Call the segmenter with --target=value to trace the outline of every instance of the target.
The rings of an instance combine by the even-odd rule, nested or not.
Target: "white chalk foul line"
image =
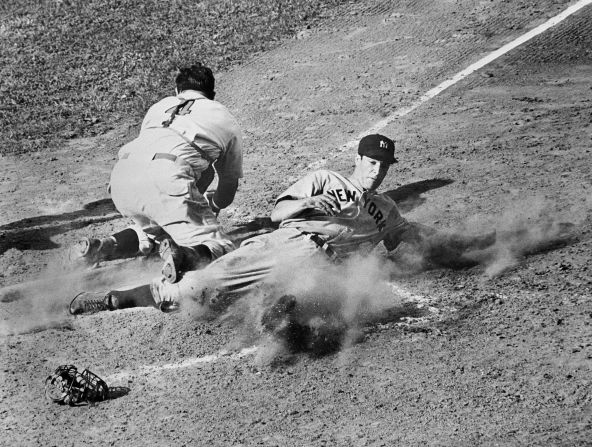
[[[459,72],[451,78],[438,85],[427,92],[409,106],[399,109],[370,128],[359,134],[357,138],[346,143],[340,150],[343,151],[352,149],[363,136],[376,133],[398,118],[407,115],[448,88],[515,48],[521,45],[554,26],[558,24],[574,13],[587,6],[592,4],[592,0],[581,0],[576,3],[557,15],[523,35],[496,50]]]
[[[391,288],[394,294],[401,298],[404,302],[427,303],[430,301],[429,297],[411,292],[408,290],[395,283],[390,283]]]
[[[121,380],[136,375],[148,375],[159,372],[189,368],[198,366],[204,364],[213,363],[223,358],[227,359],[236,360],[253,354],[259,350],[261,346],[252,346],[254,347],[243,348],[241,351],[234,353],[224,350],[217,353],[195,358],[186,359],[182,361],[159,365],[145,365],[133,370],[125,370],[105,377],[106,380],[111,381]]]
[[[263,346],[252,346],[243,349],[238,352],[234,352],[223,350],[216,353],[199,357],[185,359],[181,361],[158,365],[144,365],[135,369],[125,370],[104,377],[105,381],[112,382],[121,381],[133,376],[145,376],[166,371],[183,369],[195,367],[205,364],[214,363],[220,360],[239,360],[243,358],[254,354],[260,350]],[[405,302],[414,302],[423,306],[429,303],[429,297],[414,293],[398,285],[391,283],[393,293]]]
[[[186,359],[182,361],[169,363],[160,365],[144,365],[132,370],[124,370],[104,377],[104,379],[110,382],[123,380],[136,375],[145,376],[166,371],[196,367],[205,364],[214,363],[222,359],[239,360],[243,358],[254,354],[261,349],[261,346],[254,346],[241,349],[239,352],[233,353],[227,350],[223,350],[216,353],[199,357]],[[429,298],[422,295],[416,294],[398,285],[391,283],[393,293],[406,302],[415,302],[422,305],[429,303]]]

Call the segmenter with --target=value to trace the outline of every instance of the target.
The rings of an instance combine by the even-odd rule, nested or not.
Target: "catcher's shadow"
[[[75,229],[81,228],[93,223],[99,223],[119,218],[121,217],[110,199],[102,199],[84,205],[82,210],[52,215],[46,215],[28,218],[0,226],[0,255],[11,248],[22,250],[46,250],[58,248],[60,246],[51,240],[51,236]]]

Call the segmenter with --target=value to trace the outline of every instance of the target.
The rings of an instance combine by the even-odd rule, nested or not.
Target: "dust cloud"
[[[449,229],[431,240],[432,245],[424,250],[424,264],[429,265],[432,261],[436,266],[449,267],[467,267],[478,265],[483,267],[484,278],[493,278],[516,266],[527,256],[547,251],[574,242],[577,238],[577,229],[589,214],[588,207],[573,207],[567,211],[558,211],[556,204],[544,198],[536,197],[510,204],[499,216],[472,216],[466,219],[466,223],[456,228]],[[429,257],[435,255],[435,260]]]
[[[409,276],[424,271],[444,268],[461,269],[480,266],[484,280],[500,275],[519,264],[526,256],[551,250],[576,241],[577,227],[589,216],[588,207],[575,207],[567,212],[559,212],[553,203],[543,198],[532,198],[513,204],[497,216],[469,216],[462,225],[438,231],[416,246],[402,243],[400,252],[386,259],[377,252],[367,256],[355,256],[343,263],[337,265],[319,260],[296,264],[289,262],[279,266],[275,272],[276,293],[260,293],[247,297],[240,308],[241,314],[247,308],[259,318],[281,295],[293,296],[297,301],[297,309],[290,328],[275,331],[275,337],[268,350],[262,352],[261,357],[270,360],[287,349],[318,353],[333,352],[344,348],[358,340],[363,326],[382,319],[398,307],[402,309],[404,297],[398,296],[392,282],[392,278]]]
[[[403,307],[403,300],[394,293],[390,280],[392,267],[391,262],[376,254],[357,255],[340,264],[333,264],[322,258],[312,258],[306,263],[280,262],[271,275],[269,287],[251,292],[229,308],[224,319],[243,319],[243,337],[250,342],[254,333],[268,335],[268,342],[258,355],[261,362],[268,363],[287,353],[304,352],[315,355],[330,353],[351,345],[360,339],[363,326],[370,322],[384,317],[386,311]],[[263,316],[269,313],[283,297],[289,297],[296,302],[293,312],[285,313],[279,308],[274,326],[264,331],[261,323]],[[252,331],[249,338],[245,327]]]
[[[365,256],[357,255],[336,266],[323,259],[310,259],[305,262],[280,262],[275,270],[272,287],[268,289],[262,288],[233,303],[221,318],[247,322],[251,341],[255,332],[263,332],[260,323],[262,315],[283,295],[294,296],[298,306],[291,322],[279,321],[279,329],[272,330],[276,350],[290,349],[321,353],[335,351],[356,342],[365,324],[383,319],[394,309],[403,307],[403,297],[398,296],[392,285],[392,278],[415,274],[430,269],[481,266],[485,279],[497,276],[518,264],[526,256],[567,244],[574,239],[578,223],[589,217],[589,207],[580,207],[561,213],[547,200],[540,198],[513,204],[497,216],[468,216],[464,224],[437,232],[419,246],[403,245],[387,258],[375,252]],[[62,266],[46,271],[38,280],[2,289],[0,293],[0,301],[8,304],[0,324],[0,335],[34,332],[53,327],[68,327],[74,319],[66,312],[69,302],[80,291],[106,292],[111,289],[147,283],[159,274],[160,260],[142,258],[104,266],[90,270],[65,271]],[[196,318],[204,318],[203,308],[194,303],[183,303]]]
[[[61,257],[54,262],[35,280],[0,289],[0,302],[5,303],[2,319],[0,323],[0,335],[6,335],[32,333],[52,328],[70,328],[74,319],[68,312],[69,303],[78,292],[87,291],[95,292],[102,294],[120,286],[122,287],[146,283],[157,274],[161,264],[145,258],[92,268],[78,265],[65,266]]]

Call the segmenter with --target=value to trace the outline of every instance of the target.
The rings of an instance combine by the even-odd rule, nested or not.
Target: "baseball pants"
[[[202,270],[187,272],[179,283],[173,284],[162,281],[155,281],[159,296],[154,297],[156,301],[173,301],[182,302],[186,300],[192,300],[215,310],[222,309],[246,294],[281,286],[282,293],[296,293],[298,290],[290,290],[290,287],[297,287],[297,283],[290,285],[290,278],[295,278],[295,269],[304,269],[308,268],[317,270],[324,265],[329,265],[330,261],[324,251],[308,237],[296,229],[286,228],[248,239],[236,250],[221,257]]]
[[[144,155],[140,156],[131,155],[118,161],[112,171],[110,185],[112,200],[121,214],[132,219],[135,224],[135,229],[139,228],[148,235],[157,237],[162,228],[178,245],[191,247],[201,244],[208,246],[214,260],[234,249],[234,244],[223,231],[216,217],[205,198],[199,191],[196,185],[197,178],[190,166],[179,158],[175,161],[165,158],[150,159]],[[139,233],[139,240],[143,239]]]

